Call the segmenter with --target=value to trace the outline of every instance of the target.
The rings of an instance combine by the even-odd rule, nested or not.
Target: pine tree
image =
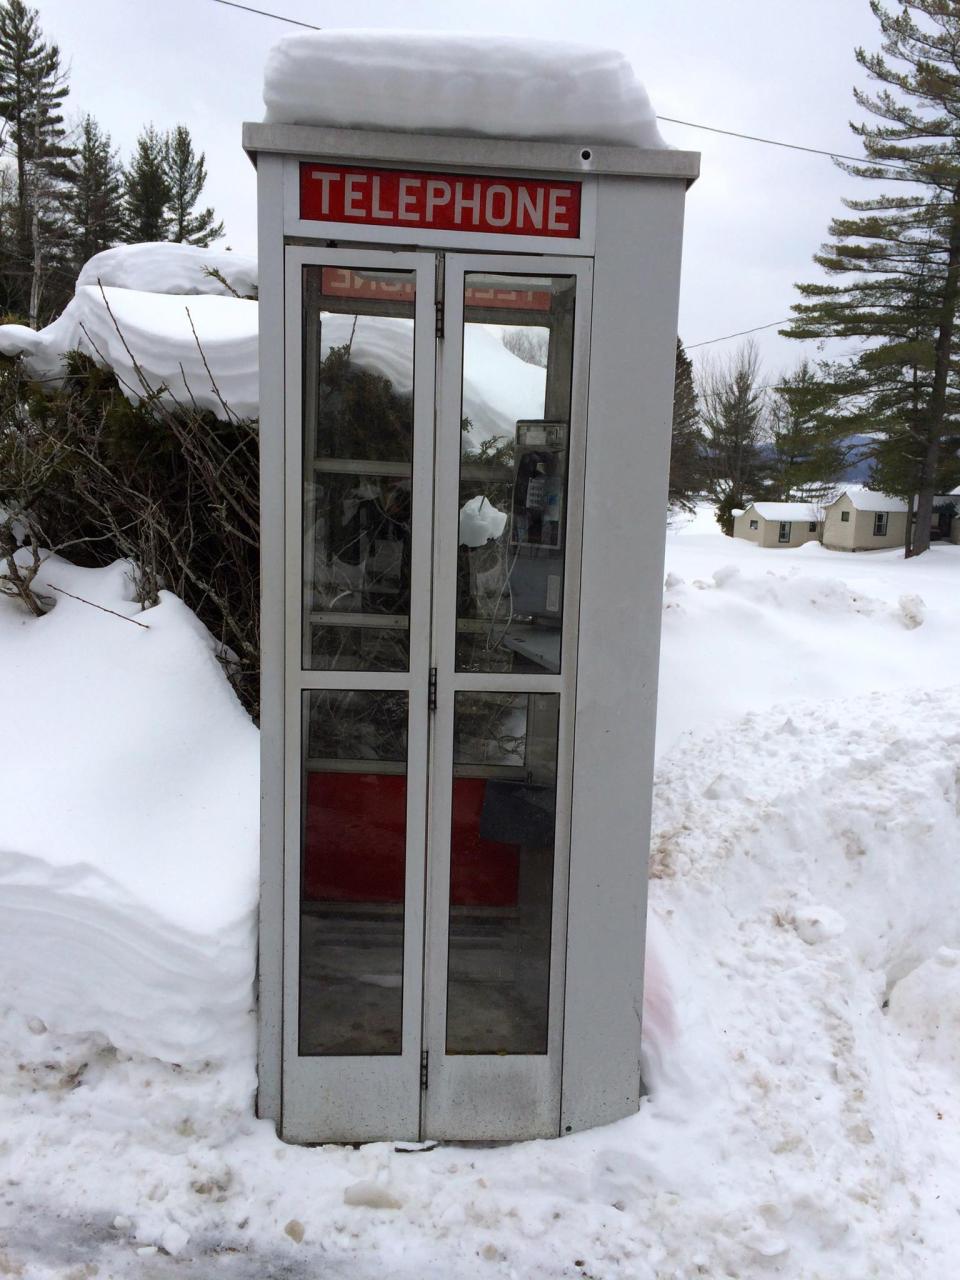
[[[0,5],[0,116],[5,121],[4,140],[14,159],[16,179],[7,211],[2,267],[3,304],[6,310],[26,314],[35,328],[42,314],[52,310],[68,286],[65,269],[62,203],[63,185],[67,178],[66,163],[73,155],[63,123],[62,106],[69,89],[61,67],[59,48],[44,42],[36,13],[20,0],[4,0]]]
[[[731,534],[733,523],[732,510],[744,507],[763,492],[765,478],[762,445],[766,430],[767,409],[764,390],[761,384],[758,353],[753,342],[746,342],[726,363],[709,365],[702,370],[700,382],[701,415],[706,431],[706,460],[710,490],[718,500],[717,518],[725,533]]]
[[[123,174],[117,152],[112,148],[110,135],[102,131],[95,119],[88,114],[81,122],[77,155],[71,166],[70,191],[67,200],[71,259],[75,272],[95,254],[118,243],[122,234],[121,198],[123,190]]]
[[[170,205],[172,196],[167,167],[167,139],[150,124],[139,135],[133,157],[124,174],[123,219],[123,239],[128,243],[167,240],[171,229]]]
[[[805,300],[793,307],[796,317],[786,335],[799,338],[859,338],[859,350],[829,366],[836,424],[876,432],[874,483],[917,503],[916,529],[907,521],[907,556],[928,549],[934,496],[944,488],[960,442],[956,424],[958,405],[956,312],[960,298],[960,8],[959,0],[901,0],[898,12],[889,12],[879,0],[870,1],[882,35],[882,54],[856,50],[857,61],[881,87],[875,95],[854,89],[855,101],[879,122],[854,125],[867,157],[863,162],[837,161],[847,173],[898,189],[897,193],[846,202],[853,216],[832,221],[831,240],[814,259],[831,275],[846,277],[844,284],[798,286]]]
[[[702,492],[705,483],[704,464],[704,436],[701,428],[697,393],[694,382],[692,364],[678,336],[677,341],[669,481],[669,503],[684,509],[692,509],[692,498]]]
[[[196,156],[189,131],[186,126],[178,124],[166,138],[165,169],[169,191],[168,208],[170,219],[169,239],[204,247],[223,235],[224,229],[222,221],[216,222],[213,208],[207,207],[195,213],[194,209],[206,182],[205,155]]]
[[[792,374],[783,376],[771,391],[769,421],[770,478],[778,498],[787,501],[806,496],[813,500],[823,497],[844,468],[847,458],[847,450],[843,440],[839,439],[828,412],[832,396],[832,386],[820,378],[808,360],[803,359]]]

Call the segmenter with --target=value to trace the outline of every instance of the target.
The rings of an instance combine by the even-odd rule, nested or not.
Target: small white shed
[[[825,508],[823,544],[830,549],[853,551],[902,547],[905,541],[907,514],[907,504],[905,500],[859,487],[852,487],[845,490]]]
[[[746,510],[736,515],[734,521],[733,536],[753,541],[762,547],[796,547],[819,538],[821,530],[821,513],[812,504],[801,502],[759,502],[750,504]]]

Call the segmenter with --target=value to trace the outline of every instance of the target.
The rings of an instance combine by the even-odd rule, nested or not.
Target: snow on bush
[[[190,295],[208,294],[248,297],[256,294],[258,279],[257,259],[233,251],[168,242],[146,242],[110,248],[95,255],[81,268],[77,283],[80,287],[97,285],[153,293]]]
[[[22,356],[28,377],[53,383],[65,376],[64,356],[75,349],[116,372],[122,392],[134,402],[153,392],[168,404],[195,405],[220,417],[258,418],[259,412],[258,302],[234,297],[216,280],[204,274],[204,266],[215,267],[240,292],[255,279],[255,262],[232,254],[177,245],[145,244],[118,247],[95,256],[82,270],[74,297],[59,318],[38,333],[22,325],[0,325],[0,354]],[[465,334],[463,412],[471,423],[464,442],[475,449],[487,439],[513,436],[517,417],[542,417],[545,371],[518,358],[504,346],[495,326],[470,325]],[[391,379],[399,394],[411,391],[412,333],[409,321],[387,317],[323,314],[321,359],[335,346],[350,343],[351,359],[359,366]]]
[[[290,34],[279,41],[267,57],[264,87],[267,122],[434,133],[563,140],[586,144],[617,143],[642,147],[664,147],[649,99],[624,55],[612,50],[531,38],[400,31],[335,30]]]

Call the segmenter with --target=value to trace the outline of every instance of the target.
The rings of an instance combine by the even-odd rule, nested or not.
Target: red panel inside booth
[[[405,775],[319,772],[306,774],[307,796],[304,838],[304,899],[316,901],[351,902],[402,902],[404,897],[406,780]],[[453,781],[453,817],[452,904],[458,906],[513,906],[517,904],[518,846],[481,838],[480,818],[487,783],[485,779],[458,778]]]

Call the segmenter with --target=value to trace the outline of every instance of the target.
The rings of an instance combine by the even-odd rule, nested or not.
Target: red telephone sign
[[[580,233],[580,182],[359,168],[302,162],[300,166],[300,216],[302,220],[540,237],[578,238]]]

